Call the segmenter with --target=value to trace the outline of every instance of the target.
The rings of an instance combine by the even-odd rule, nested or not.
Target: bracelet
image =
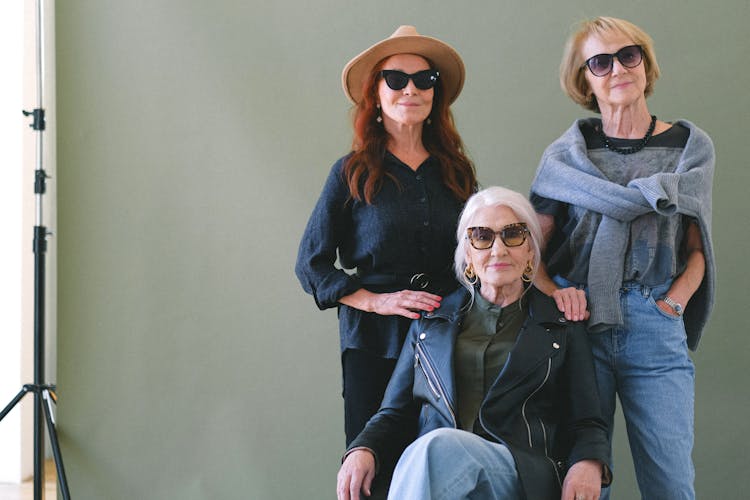
[[[662,300],[673,309],[675,313],[679,316],[683,316],[682,315],[684,311],[683,308],[681,304],[675,301],[670,297],[668,296],[664,296]]]

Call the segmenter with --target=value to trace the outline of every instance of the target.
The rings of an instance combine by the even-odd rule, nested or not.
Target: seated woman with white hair
[[[501,187],[489,187],[469,198],[458,223],[454,270],[464,287],[444,298],[440,307],[413,321],[381,407],[349,447],[338,475],[337,498],[347,500],[368,496],[381,458],[393,455],[395,443],[411,442],[399,459],[389,491],[389,499],[473,498],[590,500],[599,498],[601,488],[611,482],[607,429],[601,415],[590,346],[582,323],[566,320],[552,299],[531,285],[540,257],[541,231],[534,209],[523,195]]]

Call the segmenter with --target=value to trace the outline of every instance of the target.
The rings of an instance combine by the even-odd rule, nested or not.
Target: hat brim
[[[439,71],[443,90],[449,104],[454,102],[460,93],[464,84],[465,72],[463,61],[457,52],[449,45],[437,39],[421,35],[411,35],[389,38],[378,43],[367,49],[351,60],[345,67],[342,73],[342,83],[345,94],[354,104],[358,104],[362,98],[362,83],[376,64],[387,57],[398,54],[415,54],[425,58]]]

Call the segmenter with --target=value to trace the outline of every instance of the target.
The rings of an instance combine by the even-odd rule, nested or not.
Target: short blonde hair
[[[654,85],[660,74],[660,69],[656,60],[652,38],[640,28],[629,22],[621,19],[610,17],[597,17],[581,22],[566,43],[560,67],[560,83],[563,90],[574,102],[591,111],[600,112],[596,98],[591,91],[585,76],[583,66],[585,62],[581,53],[581,46],[589,36],[594,36],[604,39],[611,33],[620,33],[631,39],[634,44],[641,46],[643,53],[643,64],[645,65],[646,79],[645,98],[653,93]]]

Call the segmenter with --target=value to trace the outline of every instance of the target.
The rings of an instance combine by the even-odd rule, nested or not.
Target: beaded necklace
[[[611,144],[610,139],[603,131],[603,124],[601,129],[599,129],[600,134],[604,142],[606,148],[612,151],[623,155],[627,155],[635,153],[643,149],[647,144],[651,138],[656,124],[657,119],[655,115],[651,115],[651,120],[650,125],[644,137],[640,141],[639,143],[632,147],[620,148]]]

